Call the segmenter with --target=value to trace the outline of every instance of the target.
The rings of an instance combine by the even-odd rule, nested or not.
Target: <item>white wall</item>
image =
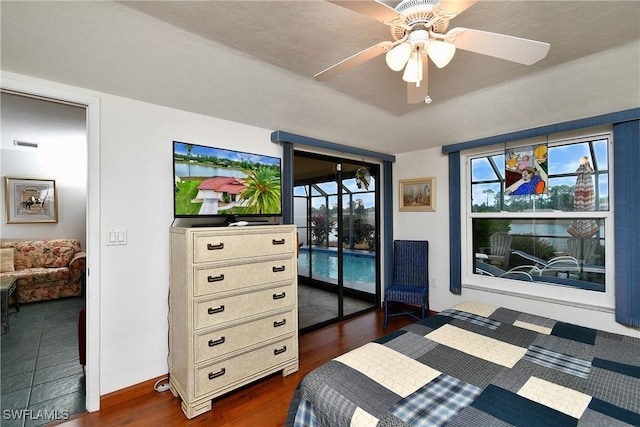
[[[4,217],[0,224],[0,236],[3,241],[18,240],[65,238],[79,239],[83,249],[86,249],[86,206],[87,146],[85,109],[40,100],[24,98],[17,100],[15,96],[3,94],[0,163],[0,174],[3,179],[7,176],[52,179],[56,181],[57,193],[58,223],[6,224]],[[13,140],[39,143],[39,148],[27,148],[14,146]],[[1,216],[5,216],[5,186],[3,181],[0,197],[3,201]],[[54,114],[59,114],[60,122],[55,122]],[[24,108],[35,107],[27,113]],[[68,126],[70,121],[76,122],[72,126]],[[55,109],[59,113],[50,113]]]
[[[454,295],[449,290],[449,229],[448,206],[449,187],[448,180],[448,157],[441,152],[441,147],[396,155],[396,162],[393,167],[394,187],[398,188],[398,180],[432,176],[436,176],[436,212],[399,212],[398,199],[394,203],[394,239],[427,239],[430,243],[429,263],[430,269],[430,310],[440,311],[460,302],[472,300],[496,306],[503,306],[522,311],[602,330],[640,337],[640,330],[617,324],[611,307],[600,310],[594,310],[563,304],[559,301],[552,301],[554,297],[565,298],[562,289],[556,289],[552,286],[547,286],[545,292],[545,301],[537,300],[464,287],[464,281],[461,295]]]
[[[100,93],[101,103],[101,218],[102,223],[101,290],[101,350],[100,393],[105,394],[167,373],[168,334],[169,230],[173,220],[173,184],[172,141],[177,140],[199,144],[247,151],[281,157],[281,147],[269,141],[271,131]],[[108,228],[127,229],[127,246],[105,246],[104,241]]]
[[[430,288],[430,310],[440,311],[464,300],[449,292],[449,234],[448,201],[449,197],[448,174],[448,157],[442,153],[441,148],[435,148],[396,155],[396,162],[393,166],[393,172],[394,188],[398,188],[399,180],[426,177],[435,177],[435,212],[399,212],[399,197],[394,198],[394,239],[427,239],[430,244],[429,256]]]

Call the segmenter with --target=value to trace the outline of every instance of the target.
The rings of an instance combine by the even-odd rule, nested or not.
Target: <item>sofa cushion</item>
[[[55,247],[45,251],[44,255],[42,267],[48,268],[52,268],[67,267],[72,259],[75,253],[74,249],[70,247]]]
[[[37,284],[58,281],[64,281],[68,279],[70,275],[70,271],[69,268],[64,267],[62,268],[34,268],[19,270],[8,273],[2,273],[2,275],[11,275],[17,278],[19,286],[31,284]]]
[[[43,248],[45,247],[37,242],[13,242],[9,243],[15,248],[14,259],[14,266],[16,271],[27,269],[41,265],[41,261],[43,257]],[[32,243],[36,243],[36,245],[30,244]]]
[[[14,265],[14,252],[15,252],[13,248],[2,248],[0,251],[0,260],[1,258],[0,272],[11,272],[15,270]]]
[[[11,247],[15,248],[14,261],[14,266],[15,270],[20,270],[29,268],[46,267],[58,267],[67,266],[71,260],[75,252],[80,251],[80,244],[78,240],[74,239],[54,239],[50,240],[23,241],[15,242],[6,242],[2,243],[2,248]]]

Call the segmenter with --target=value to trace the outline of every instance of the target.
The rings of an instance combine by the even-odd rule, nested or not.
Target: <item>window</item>
[[[466,155],[468,191],[465,213],[469,245],[466,250],[471,281],[478,281],[478,277],[490,276],[522,289],[522,280],[537,286],[559,286],[579,291],[607,292],[607,247],[612,252],[612,223],[609,162],[612,139],[610,132],[578,138],[505,144]]]

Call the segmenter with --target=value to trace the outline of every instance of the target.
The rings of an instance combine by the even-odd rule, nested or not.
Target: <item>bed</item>
[[[286,426],[496,426],[615,426],[640,425],[640,339],[591,329],[517,311],[471,302],[466,302],[403,328],[333,359],[310,372],[302,379],[291,400],[286,422]]]

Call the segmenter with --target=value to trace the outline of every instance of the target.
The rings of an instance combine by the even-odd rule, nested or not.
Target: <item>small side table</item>
[[[9,331],[8,315],[8,301],[11,296],[16,292],[17,288],[17,278],[9,276],[0,278],[0,297],[1,331],[2,335],[3,334]],[[17,311],[19,311],[19,303],[16,294],[15,301],[15,306]]]

